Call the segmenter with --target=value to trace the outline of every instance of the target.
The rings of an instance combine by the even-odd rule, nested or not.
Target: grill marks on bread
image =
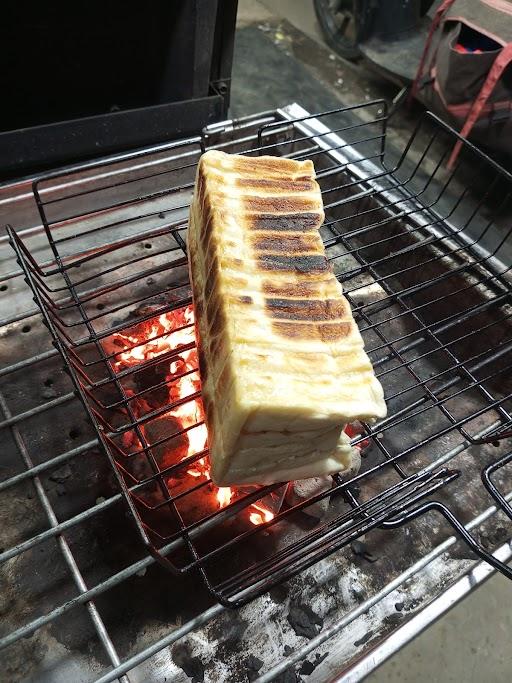
[[[318,207],[318,202],[316,198],[304,197],[305,196],[287,194],[289,195],[263,196],[259,196],[245,195],[243,200],[244,208],[247,213],[267,213],[284,214],[308,212],[309,213],[315,211]]]
[[[319,235],[314,233],[303,235],[296,235],[292,236],[269,232],[261,235],[252,236],[251,242],[255,251],[260,254],[273,254],[302,255],[310,253],[315,254],[322,245]]]
[[[305,180],[312,181],[314,171],[311,164],[298,164],[296,161],[283,158],[269,156],[252,158],[248,156],[237,156],[232,157],[232,166],[235,172],[242,177],[247,176],[251,178],[271,177],[281,181],[284,177],[290,181]]]
[[[210,333],[215,341],[225,320],[215,295],[218,285],[218,276],[220,267],[243,273],[244,263],[234,254],[224,254],[220,263],[216,252],[213,225],[215,220],[223,222],[222,210],[215,213],[214,206],[226,201],[226,181],[231,184],[239,202],[241,230],[247,229],[256,269],[262,276],[261,288],[264,295],[264,313],[270,320],[273,332],[281,337],[306,339],[310,338],[327,342],[342,338],[350,333],[351,318],[345,301],[334,284],[335,279],[325,255],[319,232],[323,219],[323,210],[317,184],[312,173],[297,172],[297,163],[284,159],[237,157],[229,169],[215,171],[209,175],[214,187],[206,194],[204,175],[199,173],[197,191],[204,219],[199,240],[201,248],[212,257],[205,286],[206,316]],[[251,315],[252,296],[242,291],[237,299]],[[210,343],[210,354],[216,349]]]
[[[281,271],[293,275],[301,276],[307,278],[315,274],[329,272],[330,269],[328,261],[324,255],[310,254],[298,254],[291,256],[285,256],[270,254],[256,250],[258,268],[263,271]]]
[[[344,301],[340,299],[288,299],[266,298],[266,306],[272,318],[296,321],[307,321],[331,322],[345,319],[347,316],[347,310]]]
[[[269,213],[260,213],[246,214],[245,219],[246,225],[250,230],[275,233],[278,232],[305,233],[318,234],[319,222],[319,214],[314,212],[305,212],[300,214],[290,213],[283,213],[276,215]]]
[[[351,330],[351,323],[347,322],[314,324],[310,323],[298,324],[282,321],[284,322],[273,322],[272,326],[275,332],[288,339],[307,339],[309,338],[318,339],[326,343],[332,343],[349,334]]]
[[[318,339],[327,342],[342,338],[350,333],[351,317],[344,298],[339,295],[339,289],[333,286],[334,276],[327,261],[319,232],[323,217],[323,208],[319,205],[317,185],[313,178],[290,179],[278,177],[288,165],[285,160],[265,160],[265,171],[271,177],[261,178],[261,164],[248,159],[237,163],[237,167],[242,176],[235,179],[235,185],[242,190],[241,203],[245,222],[250,232],[249,239],[253,251],[256,268],[264,277],[262,283],[265,313],[270,318],[273,332],[285,338]]]

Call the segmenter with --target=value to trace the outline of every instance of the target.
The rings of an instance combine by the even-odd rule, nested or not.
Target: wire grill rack
[[[476,554],[512,579],[512,570],[481,547],[449,504],[431,498],[462,473],[440,466],[431,454],[443,444],[498,442],[510,436],[512,342],[509,238],[511,230],[499,224],[510,203],[511,176],[467,142],[456,168],[446,170],[446,162],[457,135],[429,113],[420,123],[405,150],[396,160],[386,148],[386,108],[381,101],[292,120],[280,117],[254,130],[251,119],[244,121],[234,141],[227,126],[210,127],[200,138],[173,145],[174,157],[143,164],[147,151],[132,155],[131,162],[98,161],[39,177],[31,186],[46,238],[33,240],[8,227],[11,243],[51,334],[113,468],[141,538],[156,559],[178,575],[197,570],[216,599],[225,606],[239,606],[376,527],[393,529],[431,510],[442,515]],[[334,475],[331,488],[297,504],[281,508],[272,520],[251,528],[246,521],[250,505],[283,495],[284,484],[244,491],[224,509],[204,508],[197,498],[208,499],[212,484],[206,477],[183,485],[184,471],[207,454],[205,450],[170,465],[159,453],[180,448],[180,439],[195,426],[161,432],[150,427],[184,403],[198,399],[198,392],[141,411],[134,406],[149,393],[165,389],[186,373],[158,374],[193,343],[121,370],[115,364],[121,352],[111,345],[113,335],[129,335],[167,313],[181,314],[191,302],[186,255],[187,213],[199,154],[211,147],[252,155],[271,154],[315,161],[327,219],[321,231],[327,254],[347,296],[386,395],[389,416],[353,438],[354,445],[368,442],[360,473],[346,480]],[[290,534],[288,523],[326,497],[331,501],[330,514],[308,531]],[[492,477],[510,463],[510,454],[484,469],[483,482],[499,507],[512,519],[512,509]],[[153,379],[148,386],[136,381],[148,371]],[[184,319],[174,332],[187,331],[193,324]],[[149,338],[157,342],[162,331]],[[468,159],[473,173],[467,177]]]

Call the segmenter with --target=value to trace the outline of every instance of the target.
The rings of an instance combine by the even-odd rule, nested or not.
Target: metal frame
[[[68,120],[60,120],[44,125],[38,125],[0,132],[0,169],[4,178],[56,166],[73,160],[90,158],[116,151],[145,146],[165,140],[181,138],[192,135],[202,128],[227,117],[230,97],[232,61],[238,0],[191,0],[175,11],[175,23],[167,28],[169,34],[167,52],[160,87],[147,107],[125,109]]]
[[[101,154],[147,145],[192,134],[198,129],[224,118],[226,114],[226,104],[221,94],[214,94],[185,101],[165,103],[143,108],[111,113],[0,133],[0,152],[2,156],[2,176],[7,177],[45,168],[50,164],[54,166],[80,158],[88,158],[96,156],[99,150]],[[54,150],[50,155],[47,150]]]
[[[482,432],[471,434],[463,426],[470,420],[451,420],[451,429],[459,430],[464,436],[464,441],[461,446],[439,458],[428,468],[416,475],[408,476],[401,472],[399,460],[405,459],[407,453],[391,456],[386,451],[378,434],[397,424],[391,421],[375,429],[367,426],[366,434],[358,440],[369,437],[374,437],[385,460],[374,472],[390,465],[397,469],[401,479],[397,485],[396,492],[411,489],[413,493],[402,498],[401,503],[386,507],[386,495],[390,495],[390,491],[384,491],[384,497],[379,497],[367,506],[362,506],[357,502],[356,495],[352,490],[355,482],[359,481],[363,484],[368,472],[360,474],[351,482],[335,482],[335,490],[343,491],[347,497],[348,502],[353,504],[359,519],[356,525],[349,528],[353,536],[345,535],[343,528],[341,535],[334,524],[330,535],[319,536],[319,541],[326,540],[323,550],[330,552],[365,530],[387,522],[391,526],[402,523],[427,510],[436,510],[444,514],[444,510],[435,502],[413,507],[418,500],[453,479],[455,474],[443,466],[458,452],[477,440],[499,431],[502,437],[510,419],[505,410],[505,414],[498,415],[499,419],[488,425]],[[223,607],[218,605],[205,612],[200,618],[192,621],[167,636],[143,652],[127,661],[120,663],[106,632],[98,614],[99,622],[95,616],[93,599],[124,579],[135,574],[155,561],[154,557],[148,556],[90,589],[80,583],[79,569],[71,562],[69,566],[79,588],[79,594],[69,602],[56,608],[49,613],[20,628],[0,643],[5,646],[24,636],[29,635],[46,623],[50,623],[54,619],[79,604],[87,605],[99,636],[109,656],[113,667],[112,671],[102,677],[101,681],[113,680],[128,671],[142,661],[221,612]],[[297,131],[306,130],[307,134],[298,137],[305,137],[307,145],[313,148],[310,153],[320,148],[319,141],[326,144],[337,165],[319,175],[324,178],[335,177],[343,167],[343,172],[349,172],[352,179],[347,183],[355,187],[365,178],[368,184],[367,189],[362,192],[367,196],[378,191],[372,188],[372,183],[377,183],[382,177],[389,178],[394,174],[380,167],[374,175],[366,176],[363,165],[369,163],[368,155],[352,156],[348,159],[337,156],[352,153],[354,146],[340,141],[339,136],[323,130],[320,117],[312,119],[305,113],[297,114],[297,108],[291,108],[295,116],[290,115],[290,111],[286,112],[279,112],[279,117],[285,119],[294,118],[293,127],[295,143],[297,143]],[[35,278],[44,272],[59,271],[64,272],[70,268],[69,262],[39,264],[35,263],[24,245],[23,237],[10,230],[10,235],[22,264],[38,298],[38,303],[43,304],[43,311],[50,326],[56,334],[56,342],[59,350],[66,351],[53,319],[53,312],[48,307],[48,301],[43,302],[40,285]],[[62,552],[66,556],[65,542],[62,533],[67,529],[118,502],[122,494],[118,495],[98,504],[73,518],[60,523],[49,516],[51,527],[41,534],[1,554],[0,561],[13,557],[42,541],[53,536],[58,537]],[[90,442],[81,447],[60,455],[34,467],[28,456],[24,458],[27,471],[0,483],[1,491],[25,479],[34,479],[38,494],[44,507],[44,490],[38,483],[37,475],[68,460],[86,451],[94,443]],[[1,426],[11,428],[23,455],[22,437],[17,430],[17,425],[38,410],[44,410],[74,398],[74,392],[53,401],[49,402],[37,409],[19,415],[11,416],[4,401],[3,404],[5,419]],[[230,125],[229,121],[225,126],[220,126],[210,130],[206,136],[188,141],[199,148],[211,143],[215,145],[215,135],[222,139]],[[457,520],[451,520],[458,532],[471,542],[471,537],[466,534],[497,510],[491,507],[484,515],[472,521],[466,530]],[[389,204],[397,205],[397,199],[390,199],[390,194],[403,192],[403,185],[394,179],[387,188],[378,190],[380,196]],[[346,233],[341,235],[328,224],[332,236],[325,241],[328,248],[344,242],[348,252],[354,252],[354,246],[349,243]],[[51,356],[53,352],[47,352],[21,363],[16,364],[1,371],[4,375],[22,367],[30,367],[31,363]],[[264,137],[272,135],[283,128],[283,123],[278,120],[262,128],[258,136],[260,144]],[[473,549],[495,566],[504,569],[503,563],[508,558],[501,556],[493,557],[473,545]],[[173,551],[181,541],[179,537],[157,550],[164,557]],[[267,589],[255,584],[249,590],[249,596],[235,592],[234,596],[242,601],[252,598],[255,593]],[[453,230],[447,225],[447,232],[440,237],[435,233],[431,239],[448,242],[453,236]],[[289,139],[283,142],[281,138],[279,142],[271,142],[272,149],[278,151],[281,146],[284,150],[290,144]],[[421,204],[420,217],[428,218],[422,222],[427,225],[432,222],[428,217],[430,212]],[[48,187],[43,187],[40,193],[40,203],[48,204],[42,197],[52,197]],[[510,497],[500,494],[497,498],[501,508],[507,510],[503,503],[510,501]],[[492,466],[493,471],[503,466],[511,459],[507,456]],[[364,318],[365,306],[358,306],[352,301],[353,309]],[[51,241],[55,242],[52,233],[52,227],[47,220],[44,226]],[[471,264],[462,267],[468,270],[474,269],[475,257],[478,262],[482,257],[475,253]],[[447,411],[446,401],[436,397],[436,406]],[[177,225],[168,230],[179,236],[184,227]],[[141,235],[139,239],[146,239],[151,235],[157,235],[158,231],[153,230]],[[50,177],[44,176],[34,183],[36,189]],[[79,381],[76,385],[87,405],[87,400]],[[88,168],[100,168],[108,162],[102,162],[98,164],[89,164]],[[454,536],[446,546],[442,546],[442,553],[456,541]],[[298,659],[306,655],[306,649],[302,648],[296,655]],[[489,405],[500,408],[503,404],[494,399]],[[310,561],[296,564],[297,570],[309,565]],[[457,368],[477,372],[458,362]],[[336,632],[329,629],[321,632],[328,637]],[[278,675],[273,669],[263,680],[271,680],[270,675]],[[470,249],[470,247],[456,245],[452,250]],[[424,567],[432,559],[429,554],[422,563]],[[229,512],[234,515],[239,511],[235,504]],[[375,158],[381,161],[383,153],[382,147]],[[401,510],[408,510],[407,515],[397,518]],[[346,623],[344,619],[335,626],[338,630]],[[385,355],[377,367],[388,362]],[[404,367],[409,367],[412,362],[404,360]],[[456,324],[455,320],[448,320],[444,324]],[[289,127],[285,125],[285,135],[289,135]],[[363,135],[360,140],[367,141],[368,135]],[[120,478],[120,482],[126,493],[126,487]],[[313,559],[317,559],[322,555],[318,552]],[[349,297],[352,296],[350,288],[347,288]],[[410,570],[418,571],[421,567],[415,567]],[[414,337],[407,345],[417,341]],[[99,436],[103,436],[103,430],[99,429]],[[217,520],[222,519],[222,515],[216,515]],[[492,475],[492,470],[488,468],[488,475]],[[371,601],[365,601],[366,609]],[[357,169],[362,170],[358,178]],[[393,294],[388,294],[388,299],[392,298]],[[281,579],[283,575],[278,575],[277,580]],[[367,519],[371,512],[373,518]],[[493,278],[497,273],[492,270]],[[439,230],[437,223],[434,229]],[[497,293],[496,300],[501,295]],[[58,177],[53,174],[52,179]],[[268,144],[263,146],[268,149]],[[409,211],[409,215],[415,212]],[[264,585],[268,588],[269,583]],[[227,603],[231,604],[228,598]]]

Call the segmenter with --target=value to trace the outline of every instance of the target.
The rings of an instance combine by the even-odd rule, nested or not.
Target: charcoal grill
[[[512,579],[507,561],[510,556],[510,468],[512,331],[510,325],[511,228],[507,224],[511,176],[467,142],[457,167],[448,171],[445,163],[458,136],[430,113],[422,119],[405,149],[398,156],[386,143],[386,105],[381,101],[311,116],[297,105],[232,122],[212,125],[195,138],[75,166],[5,188],[8,238],[22,271],[4,269],[2,292],[14,287],[18,310],[3,323],[7,333],[33,334],[28,321],[40,310],[51,337],[40,331],[41,344],[55,346],[21,358],[7,345],[12,362],[1,371],[2,379],[23,376],[27,395],[40,367],[57,367],[61,358],[69,378],[66,392],[13,414],[9,390],[1,398],[5,429],[9,428],[26,470],[19,473],[7,455],[7,476],[0,485],[4,496],[32,482],[50,525],[30,524],[0,556],[1,561],[33,556],[39,546],[56,541],[76,588],[21,622],[17,616],[0,644],[16,648],[21,638],[36,634],[84,604],[110,668],[97,679],[108,682],[126,674],[148,677],[157,654],[187,634],[224,616],[224,607],[252,608],[268,598],[267,592],[293,576],[298,581],[331,571],[347,554],[334,552],[369,533],[385,555],[400,534],[418,533],[394,577],[384,570],[364,600],[345,615],[339,605],[332,624],[290,652],[270,655],[259,680],[269,680],[333,638],[439,558],[458,541],[488,565],[464,562],[464,571],[443,572],[453,580],[472,570],[481,581],[493,567]],[[246,154],[270,154],[314,160],[327,214],[322,234],[328,256],[348,298],[387,398],[389,416],[353,438],[354,445],[365,445],[360,473],[345,479],[337,475],[329,488],[295,505],[282,505],[286,484],[242,490],[222,509],[216,504],[208,477],[186,477],[187,470],[208,455],[204,450],[169,460],[202,421],[162,432],[150,426],[200,395],[197,391],[173,400],[168,388],[196,368],[167,371],[181,353],[194,349],[193,341],[127,367],[118,364],[122,354],[147,344],[136,333],[152,327],[161,315],[175,315],[178,322],[171,332],[153,327],[152,342],[194,329],[185,313],[191,305],[186,256],[187,213],[199,154],[211,147]],[[209,604],[197,581],[202,581],[216,603],[136,651],[124,642],[121,656],[110,629],[94,601],[106,601],[119,585],[153,566],[155,561],[171,571],[167,579],[170,591],[199,591],[196,608]],[[105,526],[123,499],[136,532],[137,547],[127,566],[99,573],[89,585],[75,556],[81,528],[99,517]],[[100,444],[116,481],[106,487],[108,494],[84,501],[80,510],[52,503],[51,473],[83,459]],[[34,460],[30,425],[49,416],[69,439],[81,435],[67,420],[78,396],[93,429],[87,442],[56,455],[43,449]],[[319,673],[340,670],[357,677],[368,671],[361,662],[348,673],[351,657],[347,652],[318,663]],[[274,505],[279,500],[273,519],[252,526],[247,517],[254,504]],[[308,510],[328,500],[327,512],[312,525]],[[89,460],[108,481],[105,459],[97,455]],[[117,544],[130,533],[127,520],[115,529]],[[354,647],[372,647],[371,636]],[[486,532],[486,520],[502,519]],[[357,577],[376,572],[368,564]],[[26,307],[31,294],[38,308]],[[78,680],[94,680],[91,670]],[[212,681],[222,675],[213,667]]]

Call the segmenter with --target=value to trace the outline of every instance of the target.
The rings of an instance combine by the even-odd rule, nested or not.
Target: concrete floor
[[[365,679],[367,683],[440,683],[509,683],[512,679],[512,654],[511,649],[512,615],[511,605],[512,591],[510,581],[500,575],[495,576],[393,657]]]
[[[326,46],[324,39],[316,18],[313,4],[313,0],[260,0],[260,4],[264,6],[267,10],[277,16],[284,18],[289,22],[300,30],[309,37]]]
[[[233,107],[236,115],[259,111],[297,100],[312,111],[319,111],[337,103],[350,104],[379,97],[390,98],[394,87],[382,82],[361,65],[347,64],[332,54],[320,62],[311,44],[300,50],[300,38],[287,45],[287,32],[279,30],[279,21],[283,19],[307,36],[325,47],[314,13],[312,0],[240,0],[238,26],[246,29],[263,32],[270,40],[268,63],[254,65],[254,70],[244,73],[254,86],[252,97],[246,83],[237,89],[237,59],[247,59],[250,46],[246,33],[241,32],[235,53]],[[510,683],[512,679],[512,585],[499,575],[494,577],[367,678],[368,683],[412,682],[417,683]],[[271,54],[272,44],[297,59],[293,82],[281,82],[275,72],[276,56]],[[393,122],[392,135],[399,143],[406,139],[415,123],[415,117],[409,118],[398,115]],[[306,679],[314,681],[314,674]]]

